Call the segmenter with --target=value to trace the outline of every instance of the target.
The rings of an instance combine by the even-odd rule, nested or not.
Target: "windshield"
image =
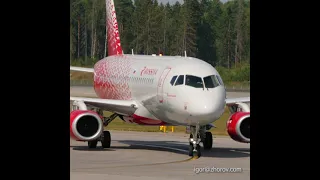
[[[220,84],[220,85],[224,85],[222,80],[220,76],[216,75],[218,76],[216,76]]]
[[[202,78],[190,75],[186,75],[186,80],[185,85],[197,88],[203,88],[203,85]]]
[[[203,78],[204,82],[206,88],[214,88],[220,85],[219,81],[216,76],[217,75],[210,75],[212,76],[208,76]]]
[[[183,85],[184,83],[184,75],[180,75],[177,80],[175,84],[175,86],[179,85]]]
[[[178,76],[173,76],[170,82],[171,85],[173,85],[177,77]]]

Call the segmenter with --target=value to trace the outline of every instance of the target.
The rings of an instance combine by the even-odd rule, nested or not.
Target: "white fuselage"
[[[169,56],[122,55],[118,56],[110,56],[98,62],[95,66],[94,76],[95,82],[95,91],[100,98],[126,100],[136,100],[140,105],[134,115],[153,120],[160,120],[169,124],[176,125],[206,125],[218,119],[224,113],[226,93],[222,80],[219,74],[213,66],[201,60],[191,57]]]

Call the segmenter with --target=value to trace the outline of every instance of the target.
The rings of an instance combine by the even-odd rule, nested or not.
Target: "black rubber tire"
[[[103,134],[104,132],[104,137],[101,142],[103,148],[110,148],[111,144],[111,135],[109,131],[104,131]]]
[[[196,154],[198,157],[199,158],[202,156],[201,151],[201,147],[198,143],[196,150],[197,148],[197,154]]]
[[[198,158],[201,157],[201,148],[199,144],[198,143],[196,150],[198,151],[194,152],[193,149],[193,145],[191,142],[189,145],[189,155],[190,157],[194,157],[197,156]]]
[[[192,157],[193,155],[193,144],[191,143],[189,143],[189,156]]]
[[[88,141],[88,148],[93,149],[91,148],[96,148],[98,141],[96,140],[92,140],[94,141]]]
[[[213,141],[212,137],[212,133],[210,132],[206,132],[205,134],[205,138],[203,142],[203,146],[205,150],[210,150],[212,147]]]

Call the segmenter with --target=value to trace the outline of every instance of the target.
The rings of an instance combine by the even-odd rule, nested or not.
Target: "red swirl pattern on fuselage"
[[[118,55],[103,59],[96,63],[94,70],[94,88],[97,94],[100,98],[107,99],[128,100],[132,99],[131,93],[129,85],[129,75],[131,71],[132,63],[134,62],[127,57],[123,55]]]

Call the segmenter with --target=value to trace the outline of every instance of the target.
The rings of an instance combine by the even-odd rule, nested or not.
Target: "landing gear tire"
[[[191,142],[189,145],[189,156],[191,156],[192,158],[193,154],[193,144]]]
[[[92,140],[94,141],[88,141],[88,148],[93,149],[91,148],[96,148],[97,144],[98,141],[96,140]]]
[[[212,133],[211,132],[207,132],[206,131],[205,136],[203,143],[203,146],[205,150],[210,150],[212,148],[212,144],[213,140],[212,137]]]
[[[196,147],[196,151],[194,151],[193,145],[191,142],[189,145],[189,156],[194,157],[198,157],[198,159],[201,155],[201,151],[199,143]]]
[[[103,133],[103,137],[101,141],[102,147],[105,148],[110,148],[111,142],[111,136],[109,131],[104,131]]]

